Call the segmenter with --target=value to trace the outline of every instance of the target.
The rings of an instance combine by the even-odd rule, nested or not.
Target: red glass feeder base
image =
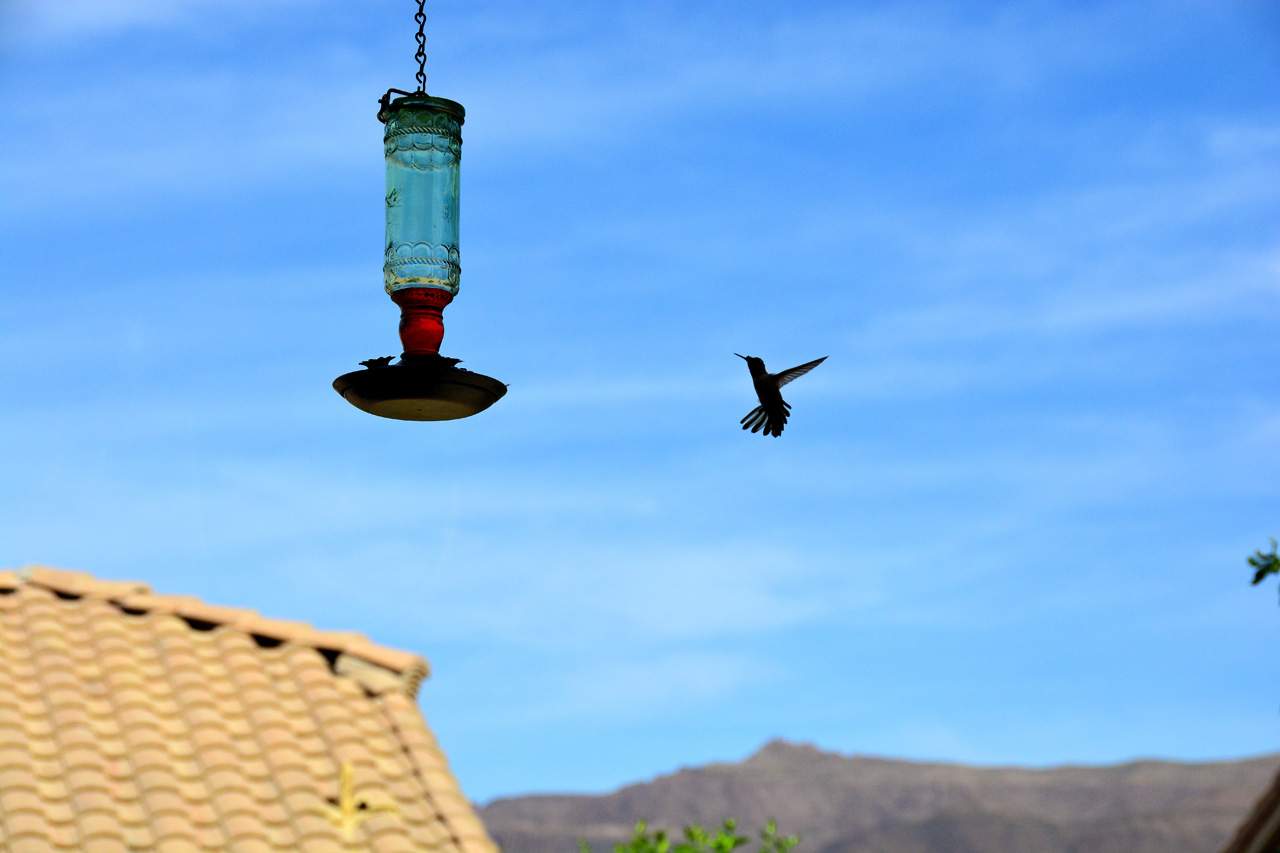
[[[453,294],[446,290],[437,288],[411,287],[394,291],[391,295],[392,301],[401,308],[399,333],[405,354],[416,356],[433,356],[438,354],[444,331],[442,311],[453,300]]]

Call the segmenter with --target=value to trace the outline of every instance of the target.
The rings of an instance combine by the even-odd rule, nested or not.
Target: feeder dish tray
[[[435,356],[405,356],[396,364],[384,363],[382,359],[371,360],[364,369],[344,374],[333,381],[333,388],[350,403],[363,411],[380,417],[414,421],[438,421],[464,418],[482,412],[506,394],[507,386],[494,378],[456,367],[457,359]]]

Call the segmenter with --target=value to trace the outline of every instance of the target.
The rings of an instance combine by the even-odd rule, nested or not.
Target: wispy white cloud
[[[7,217],[49,216],[74,205],[89,214],[135,214],[146,206],[180,208],[195,200],[257,193],[307,181],[311,172],[363,167],[376,174],[381,135],[369,118],[372,86],[333,81],[322,96],[309,88],[282,100],[277,93],[290,90],[290,79],[247,78],[231,73],[215,72],[203,75],[150,79],[149,75],[120,76],[82,86],[73,120],[62,101],[29,101],[10,119],[26,132],[11,130],[9,150],[3,166],[11,202],[5,206]],[[96,128],[92,136],[79,132],[85,125]],[[360,104],[360,112],[334,104]],[[73,171],[61,167],[68,161],[77,164]]]
[[[1061,74],[1129,61],[1135,46],[1122,36],[1122,22],[1139,11],[1105,8],[1065,15],[1045,6],[992,8],[989,14],[974,15],[944,3],[909,6],[827,6],[777,20],[772,16],[725,16],[672,5],[663,16],[620,10],[597,26],[609,33],[609,50],[601,50],[597,32],[564,31],[567,38],[504,58],[500,53],[469,76],[469,97],[484,105],[475,122],[501,121],[500,144],[563,143],[639,133],[656,122],[686,121],[690,113],[711,114],[745,107],[786,128],[792,111],[857,104],[889,94],[928,100],[947,96],[938,91],[939,79],[961,92],[986,92],[995,97],[1028,91]],[[509,84],[514,78],[524,81],[517,89]]]
[[[1156,281],[1116,282],[1102,288],[1091,282],[1047,294],[1029,294],[1024,298],[997,302],[983,301],[981,296],[962,301],[941,302],[922,309],[884,313],[849,335],[859,350],[894,351],[947,344],[989,342],[995,338],[1011,339],[1086,336],[1108,331],[1146,329],[1169,324],[1197,324],[1228,316],[1245,316],[1280,292],[1280,279],[1273,274],[1270,256],[1259,258],[1220,259],[1218,268],[1207,271],[1195,270],[1180,276],[1161,271],[1148,272]],[[1099,277],[1108,275],[1107,267],[1091,264],[1091,271]]]
[[[597,17],[610,48],[601,50],[601,33],[541,21],[531,30],[545,34],[546,43],[529,44],[528,30],[497,29],[522,46],[521,51],[473,44],[473,29],[494,37],[493,14],[481,11],[449,22],[461,30],[457,41],[480,48],[476,58],[444,44],[442,63],[459,53],[461,97],[471,107],[467,150],[492,163],[547,156],[553,150],[579,157],[602,143],[640,139],[673,122],[776,102],[778,122],[792,109],[829,111],[887,95],[916,99],[940,77],[969,79],[969,91],[989,91],[1003,81],[1022,89],[1068,69],[1117,61],[1120,40],[1106,48],[1117,11],[1096,11],[1098,27],[1048,11],[965,16],[938,4],[909,11],[897,7],[828,9],[773,24],[741,18],[727,30],[723,18],[672,8],[660,17],[623,12]],[[78,204],[96,201],[118,207],[137,194],[187,197],[296,181],[308,170],[349,168],[365,162],[377,145],[378,129],[370,117],[369,100],[388,86],[372,56],[334,67],[308,59],[306,87],[295,85],[300,69],[262,63],[214,66],[196,73],[108,73],[78,84],[77,117],[96,128],[92,146],[73,138],[12,136],[6,172],[11,194],[7,210],[47,213],[74,191],[56,182],[56,162],[72,159],[96,180],[73,187]],[[84,0],[69,4],[28,3],[17,7],[19,25],[47,34],[99,34],[134,25],[175,26],[195,15],[231,17],[264,6],[244,0]],[[62,101],[31,101],[16,112],[26,126],[53,127],[66,117]],[[315,0],[272,0],[271,6],[301,5]]]
[[[384,542],[335,559],[310,552],[277,568],[277,576],[309,578],[322,589],[321,601],[349,584],[349,573],[340,566],[358,566],[369,584],[343,595],[359,597],[364,605],[401,619],[420,613],[432,637],[494,642],[517,647],[560,652],[572,648],[613,649],[616,654],[640,648],[696,647],[702,643],[773,632],[811,620],[832,606],[830,597],[805,588],[799,579],[811,573],[802,556],[766,542],[728,542],[691,546],[665,542],[605,541],[607,537],[590,535],[538,537],[521,524],[521,548],[505,547],[498,527],[451,522],[448,509],[441,506],[430,537],[404,531],[380,537]],[[413,589],[390,601],[382,589]],[[418,540],[431,546],[420,550]]]
[[[546,673],[536,693],[518,707],[496,707],[482,713],[488,722],[521,730],[555,723],[592,721],[605,717],[626,724],[662,716],[672,707],[691,708],[719,706],[738,699],[749,687],[770,680],[774,674],[766,661],[744,653],[694,651],[668,651],[638,659],[620,659],[579,665],[563,670]]]
[[[56,3],[39,0],[11,0],[7,13],[10,17],[11,36],[30,42],[56,42],[99,38],[135,28],[168,30],[189,27],[202,17],[249,16],[275,6],[293,6],[313,4],[317,0],[62,0]]]
[[[1219,156],[1226,158],[1253,157],[1273,157],[1280,145],[1280,125],[1273,121],[1248,120],[1225,123],[1213,130],[1209,137],[1209,150]]]

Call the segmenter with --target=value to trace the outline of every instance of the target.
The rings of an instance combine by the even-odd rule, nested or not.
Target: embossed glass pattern
[[[388,293],[407,288],[439,288],[457,294],[460,274],[458,238],[462,107],[454,102],[421,94],[399,98],[382,114],[385,124],[384,140],[386,164],[386,242],[384,264],[385,287]]]

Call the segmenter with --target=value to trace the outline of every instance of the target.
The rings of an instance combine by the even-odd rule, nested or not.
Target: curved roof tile
[[[304,623],[266,618],[250,610],[211,605],[190,596],[158,595],[144,582],[99,580],[85,573],[36,567],[0,573],[0,849],[17,851],[138,850],[383,850],[498,853],[464,796],[413,699],[429,667],[419,655],[377,645],[362,634],[322,631]]]

